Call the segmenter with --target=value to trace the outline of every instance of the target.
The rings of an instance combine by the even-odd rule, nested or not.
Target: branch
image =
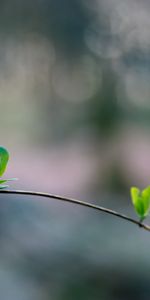
[[[142,223],[141,222],[134,219],[123,214],[117,212],[113,210],[109,209],[96,205],[86,202],[79,200],[58,195],[40,192],[29,191],[19,190],[0,190],[0,194],[9,194],[26,195],[35,196],[48,198],[67,202],[87,207],[115,216],[125,220],[131,222],[148,231],[150,231],[150,226],[147,225]]]

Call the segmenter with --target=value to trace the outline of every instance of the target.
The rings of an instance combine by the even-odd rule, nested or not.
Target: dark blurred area
[[[42,191],[74,197],[114,209],[135,216],[129,198],[129,189],[133,184],[142,188],[150,184],[150,83],[150,4],[148,0],[87,0],[35,0],[31,1],[13,0],[0,1],[0,126],[1,144],[10,150],[10,160],[6,176],[19,178],[18,182],[12,183],[11,188]],[[121,220],[77,206],[55,201],[46,201],[40,198],[1,195],[0,222],[0,237],[1,241],[0,260],[0,299],[7,300],[46,300],[50,299],[55,300],[98,300],[122,300],[126,299],[149,300],[150,290],[148,278],[150,265],[149,260],[149,234]]]

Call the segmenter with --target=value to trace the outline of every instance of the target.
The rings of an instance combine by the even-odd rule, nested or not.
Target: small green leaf
[[[142,197],[144,205],[145,215],[146,217],[148,215],[150,208],[150,186],[147,187],[147,188],[142,191]]]
[[[4,173],[9,159],[9,154],[7,150],[3,147],[0,147],[0,178]]]
[[[0,180],[0,185],[8,181],[6,180]]]
[[[10,181],[15,181],[19,179],[15,178],[12,178],[10,179],[0,179],[0,184]]]
[[[14,181],[18,179],[16,178],[13,178],[9,179],[4,179],[0,180],[0,189],[3,189],[8,187],[8,185],[3,185],[3,183],[5,183],[9,181]]]
[[[136,205],[137,201],[138,203],[138,198],[140,195],[140,190],[136,187],[131,187],[131,197],[133,205]]]
[[[138,197],[138,201],[136,202],[135,206],[134,206],[137,213],[140,217],[142,220],[145,216],[145,212],[144,205],[143,201],[141,197]]]
[[[144,214],[145,210],[144,209],[144,205],[141,194],[140,190],[136,187],[132,187],[131,190],[131,197],[133,205],[135,210],[138,215],[139,217],[140,215],[140,219],[143,219],[144,218]]]
[[[134,187],[131,188],[131,197],[133,205],[137,214],[140,216],[141,220],[142,220],[148,215],[150,208],[150,186],[149,186],[146,188],[141,192],[138,188]]]

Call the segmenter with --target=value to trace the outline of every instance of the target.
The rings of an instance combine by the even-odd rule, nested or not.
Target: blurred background
[[[18,181],[11,184],[11,189],[26,189],[54,193],[77,198],[110,208],[115,209],[120,212],[135,216],[130,200],[129,191],[130,186],[135,185],[143,188],[150,183],[150,4],[148,0],[31,0],[1,0],[0,5],[0,127],[1,145],[9,149],[10,160],[5,177],[18,177]],[[150,266],[149,252],[150,242],[150,234],[122,220],[78,206],[61,202],[32,197],[0,195],[0,298],[4,300],[119,300],[150,300],[149,274]]]

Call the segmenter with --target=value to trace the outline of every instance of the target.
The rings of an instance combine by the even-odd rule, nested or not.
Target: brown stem
[[[13,194],[22,195],[39,196],[57,200],[63,201],[79,205],[87,207],[103,212],[120,218],[133,223],[144,229],[148,231],[150,231],[150,226],[149,226],[123,214],[117,212],[113,210],[96,205],[86,202],[79,200],[58,195],[40,192],[31,191],[17,190],[0,190],[0,193],[3,194]]]

